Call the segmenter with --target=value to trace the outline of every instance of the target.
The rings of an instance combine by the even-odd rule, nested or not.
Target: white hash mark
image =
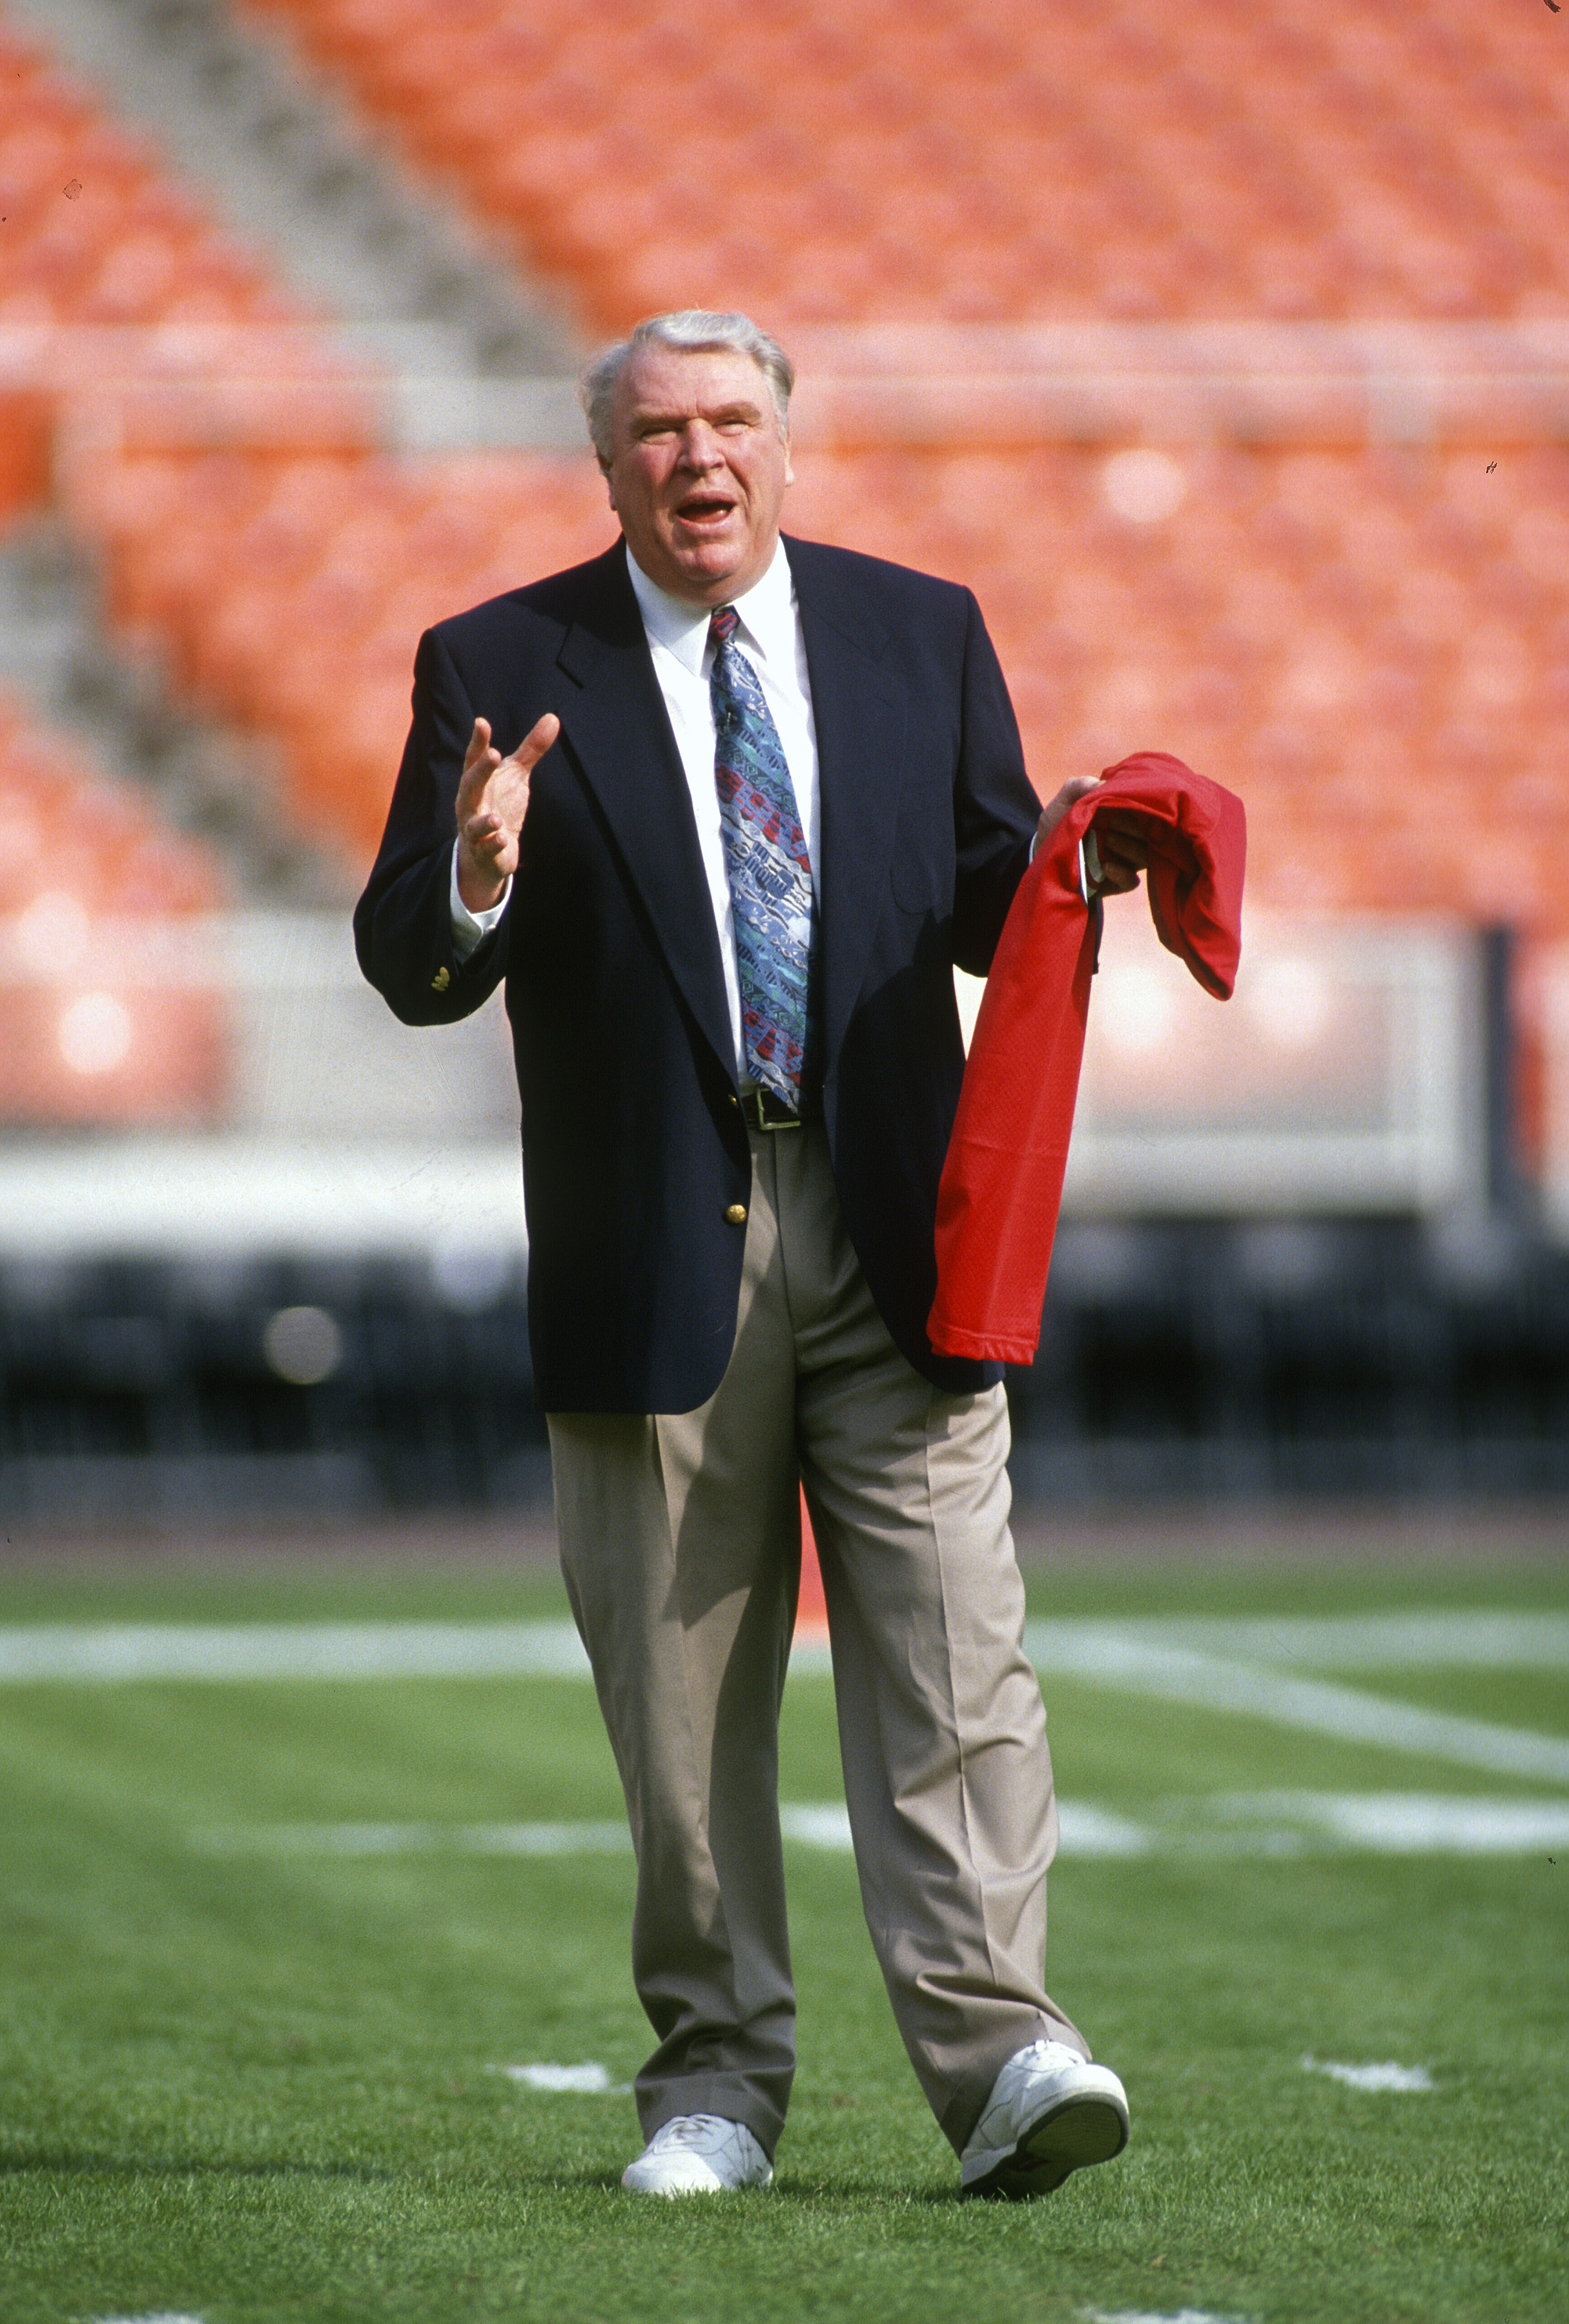
[[[1241,2324],[1241,2319],[1188,2308],[1177,2311],[1131,2310],[1108,2311],[1098,2310],[1087,2310],[1081,2311],[1089,2324]]]
[[[1420,2067],[1405,2067],[1394,2061],[1362,2064],[1321,2061],[1307,2054],[1301,2061],[1304,2070],[1321,2073],[1355,2089],[1365,2091],[1432,2092],[1436,2087],[1426,2069]]]
[[[576,2094],[625,2093],[631,2085],[612,2085],[607,2068],[597,2061],[571,2065],[548,2061],[536,2063],[505,2064],[488,2068],[533,2089],[546,2092]]]

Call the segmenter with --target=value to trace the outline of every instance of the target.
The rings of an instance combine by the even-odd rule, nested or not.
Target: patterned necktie
[[[739,618],[727,605],[714,613],[710,632],[715,647],[709,686],[715,731],[715,778],[733,903],[742,1010],[744,1071],[797,1111],[808,1042],[814,908],[810,865],[787,761],[756,671],[733,640]]]

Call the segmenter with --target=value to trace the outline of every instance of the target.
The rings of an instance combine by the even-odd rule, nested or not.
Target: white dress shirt
[[[718,935],[736,1056],[742,1056],[742,1018],[733,908],[715,773],[715,735],[709,686],[714,650],[708,636],[713,610],[693,606],[664,592],[642,572],[628,550],[628,569],[686,779]],[[739,617],[735,641],[757,672],[788,764],[816,889],[820,889],[819,843],[820,799],[817,750],[803,637],[788,559],[780,543],[767,571],[752,588],[731,601]],[[461,962],[496,927],[510,898],[511,882],[497,904],[482,913],[469,911],[457,890],[457,850],[454,846],[449,898],[454,949]]]

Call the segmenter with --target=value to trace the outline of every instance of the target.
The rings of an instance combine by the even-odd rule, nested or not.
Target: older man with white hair
[[[972,595],[951,583],[780,533],[790,470],[788,359],[746,317],[686,310],[646,320],[585,375],[585,408],[621,536],[602,556],[438,624],[420,641],[411,730],[378,860],[355,918],[361,964],[405,1022],[451,1022],[504,981],[521,1098],[535,1390],[548,1416],[562,1564],[623,1785],[638,1862],[633,1973],[658,2043],[635,2087],[647,2148],[624,2173],[628,2189],[670,2195],[768,2183],[795,2070],[794,2015],[777,1794],[777,1724],[799,1576],[799,1487],[808,1504],[827,1598],[845,1790],[867,1921],[907,2051],[971,2191],[1029,2196],[1121,2151],[1129,2123],[1123,2088],[1045,1991],[1046,1877],[1057,1828],[1039,1686],[1022,1648],[1024,1599],[1009,1532],[1008,1415],[997,1368],[937,1355],[928,1340],[936,1196],[964,1064],[951,970],[984,974],[1034,842],[1088,786],[1071,780],[1041,816],[997,660]],[[1136,885],[1137,831],[1102,833],[1105,888]]]

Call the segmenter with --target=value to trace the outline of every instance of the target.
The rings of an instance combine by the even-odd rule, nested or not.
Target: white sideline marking
[[[515,1824],[440,1825],[429,1823],[358,1823],[281,1825],[235,1831],[211,1831],[195,1834],[195,1844],[205,1851],[224,1853],[260,1851],[293,1855],[361,1856],[446,1853],[543,1858],[583,1854],[629,1854],[632,1844],[625,1824],[608,1821],[560,1821]]]
[[[207,1682],[548,1676],[589,1677],[588,1661],[571,1621],[504,1622],[345,1621],[322,1623],[51,1625],[0,1627],[0,1683],[118,1683],[152,1680]]]
[[[1126,1816],[1081,1802],[1058,1802],[1062,1847],[1076,1857],[1123,1857],[1145,1853],[1155,1844],[1150,1833]],[[839,1803],[820,1804],[780,1803],[780,1831],[785,1840],[830,1852],[853,1853],[853,1840],[847,1807]]]
[[[1370,1618],[1353,1623],[1200,1626],[1037,1621],[1027,1626],[1025,1646],[1041,1672],[1082,1677],[1146,1695],[1262,1719],[1287,1727],[1518,1776],[1569,1783],[1569,1740],[1426,1710],[1262,1665],[1239,1662],[1179,1642],[1186,1637],[1214,1635],[1326,1655],[1334,1638],[1384,1665],[1396,1657],[1401,1636],[1416,1665],[1460,1657],[1468,1630],[1492,1667],[1513,1639],[1522,1653],[1556,1664],[1559,1617],[1479,1616]],[[300,1624],[0,1626],[0,1683],[587,1676],[587,1660],[570,1622],[457,1623],[391,1621]],[[827,1649],[808,1640],[794,1656],[798,1671],[824,1668]]]
[[[595,2061],[572,2065],[547,2062],[526,2064],[504,2064],[488,2069],[540,2092],[568,2094],[609,2094],[613,2089],[607,2068]],[[630,2089],[631,2085],[617,2086],[618,2091]]]
[[[1121,1814],[1077,1800],[1057,1801],[1061,1847],[1064,1853],[1074,1858],[1116,1858],[1143,1855],[1158,1844],[1156,1836],[1148,1828]]]
[[[1498,1799],[1401,1793],[1352,1794],[1283,1792],[1184,1796],[1153,1803],[1142,1821],[1078,1800],[1059,1803],[1063,1853],[1073,1859],[1182,1854],[1278,1857],[1322,1851],[1378,1854],[1529,1854],[1569,1845],[1569,1800]],[[544,1858],[632,1852],[628,1830],[620,1822],[579,1821],[516,1824],[441,1824],[428,1822],[295,1824],[198,1832],[192,1843],[205,1852],[354,1857],[438,1854]],[[818,1850],[849,1855],[853,1840],[844,1803],[781,1803],[779,1812],[784,1840]]]
[[[1416,2093],[1434,2091],[1436,2087],[1426,2068],[1407,2068],[1394,2061],[1358,2065],[1316,2060],[1306,2054],[1302,2060],[1303,2070],[1324,2075],[1359,2091]]]
[[[1080,1676],[1156,1698],[1251,1716],[1297,1729],[1506,1774],[1569,1783],[1569,1741],[1427,1710],[1274,1669],[1223,1660],[1186,1648],[1145,1642],[1132,1626],[1086,1626],[1067,1636],[1069,1627],[1031,1622],[1024,1642],[1038,1671]]]
[[[1248,1661],[1338,1670],[1429,1667],[1473,1668],[1569,1668],[1569,1614],[1442,1610],[1425,1613],[1151,1621],[1134,1620],[1115,1626],[1149,1640]]]
[[[95,2319],[95,2324],[202,2324],[202,2319],[187,2315],[170,2312],[162,2312],[135,2318],[108,2318]]]
[[[854,1852],[848,1810],[843,1803],[781,1804],[779,1811],[782,1837],[806,1846],[832,1852]]]
[[[524,1621],[361,1621],[263,1623],[0,1624],[0,1683],[123,1682],[160,1679],[218,1681],[410,1677],[589,1676],[586,1656],[570,1620]],[[1203,1673],[1219,1661],[1329,1668],[1467,1667],[1569,1668],[1569,1617],[1478,1612],[1250,1621],[1034,1620],[1027,1625],[1025,1645],[1038,1670],[1133,1684],[1169,1671]],[[792,1661],[799,1670],[829,1669],[826,1643],[814,1632],[798,1637]]]
[[[1526,1854],[1562,1848],[1569,1851],[1569,1799],[1492,1798],[1401,1793],[1324,1794],[1304,1792],[1259,1795],[1256,1801],[1223,1803],[1300,1821],[1351,1849],[1382,1854]]]

